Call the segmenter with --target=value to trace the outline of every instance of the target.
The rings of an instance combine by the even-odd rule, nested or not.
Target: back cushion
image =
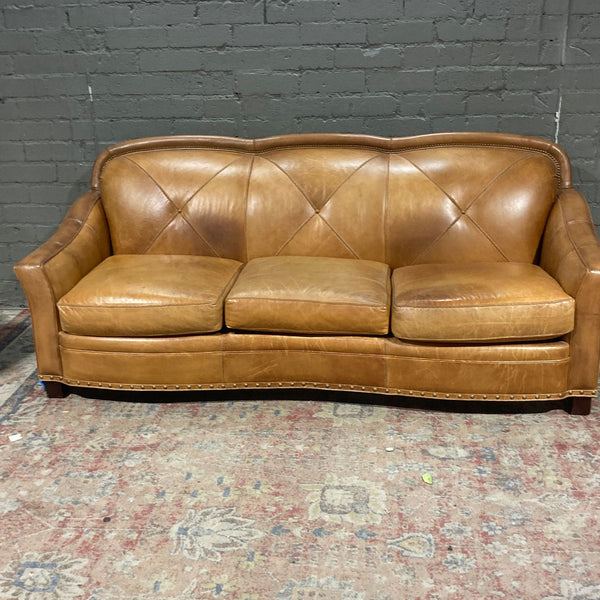
[[[374,148],[336,147],[292,147],[252,153],[237,150],[207,149],[169,149],[136,151],[113,158],[105,165],[101,177],[101,191],[115,253],[201,254],[246,261],[252,258],[284,254],[357,258],[387,262],[393,268],[410,264],[473,261],[502,261],[533,262],[546,220],[557,191],[556,165],[548,155],[535,150],[507,147],[456,145],[388,152]]]

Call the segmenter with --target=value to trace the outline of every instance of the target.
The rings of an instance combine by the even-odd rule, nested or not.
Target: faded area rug
[[[588,417],[571,416],[560,410],[515,414],[464,413],[397,406],[351,402],[349,396],[317,395],[301,401],[287,396],[242,395],[180,396],[142,396],[143,401],[86,398],[73,394],[64,399],[48,400],[37,381],[28,313],[20,310],[0,312],[0,598],[19,600],[74,600],[153,599],[302,600],[491,599],[600,600],[600,401]]]

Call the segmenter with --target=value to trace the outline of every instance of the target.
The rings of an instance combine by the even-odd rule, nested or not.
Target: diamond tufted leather
[[[315,147],[286,148],[254,153],[214,149],[144,150],[110,159],[101,174],[101,191],[115,253],[201,254],[245,261],[262,256],[292,255],[355,258],[385,262],[393,268],[410,264],[473,261],[483,262],[498,261],[533,262],[543,229],[557,191],[556,166],[551,156],[534,149],[497,147],[472,144],[458,147],[436,147],[390,153],[369,148]]]

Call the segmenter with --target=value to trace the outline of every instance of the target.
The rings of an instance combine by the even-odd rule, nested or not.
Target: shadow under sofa
[[[341,134],[300,134],[253,140],[207,136],[179,136],[134,140],[109,147],[95,160],[90,191],[77,200],[52,238],[15,266],[31,310],[39,374],[50,396],[62,396],[66,386],[136,390],[183,390],[306,387],[455,400],[512,401],[572,399],[572,412],[586,415],[597,392],[600,345],[600,246],[585,199],[572,186],[569,159],[560,147],[543,139],[506,134],[455,133],[396,138]]]

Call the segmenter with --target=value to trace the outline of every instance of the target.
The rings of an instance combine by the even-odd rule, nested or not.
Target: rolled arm
[[[48,241],[15,265],[14,270],[22,285],[30,307],[39,373],[41,377],[49,375],[62,375],[62,369],[58,345],[59,322],[56,302],[84,276],[111,253],[110,239],[107,224],[98,191],[89,191],[74,203],[56,232]]]
[[[600,242],[596,233],[587,202],[577,190],[568,189],[561,192],[547,222],[542,248],[540,264],[576,301],[575,328],[569,337],[571,348],[571,364],[569,380],[569,387],[573,390],[596,389],[597,385],[600,356]]]

